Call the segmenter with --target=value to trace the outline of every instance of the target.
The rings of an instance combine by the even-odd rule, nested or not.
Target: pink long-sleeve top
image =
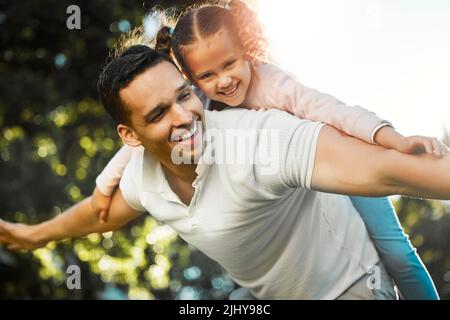
[[[307,87],[298,82],[292,75],[273,64],[263,64],[252,67],[252,77],[245,101],[242,103],[242,107],[254,109],[265,108],[263,109],[277,108],[288,112],[302,118],[326,123],[352,136],[373,144],[375,133],[384,126],[392,126],[389,122],[381,119],[374,113],[359,106],[349,106],[338,100],[332,96]],[[123,146],[110,161],[96,180],[97,187],[104,195],[111,195],[119,182],[125,167],[130,159],[133,147]]]

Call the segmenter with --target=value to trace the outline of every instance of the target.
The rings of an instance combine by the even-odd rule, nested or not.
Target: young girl
[[[302,118],[324,122],[335,127],[348,134],[373,144],[407,153],[422,152],[433,153],[439,156],[446,152],[446,148],[435,139],[417,136],[411,137],[404,137],[395,131],[389,122],[381,120],[373,113],[358,106],[352,107],[346,105],[331,96],[303,86],[293,76],[274,65],[267,62],[267,44],[255,14],[242,1],[230,1],[229,6],[217,5],[209,5],[190,10],[180,18],[175,28],[164,27],[158,32],[156,49],[174,58],[182,71],[208,98],[209,108],[220,110],[225,106],[252,108],[278,108]],[[383,262],[395,281],[405,299],[439,299],[433,283],[427,271],[401,227],[391,203],[387,198],[373,198],[351,197],[352,202],[364,221]],[[100,213],[100,220],[106,219],[106,214],[112,192],[119,182],[122,172],[130,157],[130,147],[123,147],[110,162],[96,180],[97,186],[94,192],[93,203]]]

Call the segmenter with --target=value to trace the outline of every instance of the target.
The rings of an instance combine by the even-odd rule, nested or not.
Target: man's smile
[[[171,142],[180,143],[186,143],[190,144],[194,140],[196,136],[199,131],[199,127],[200,125],[198,122],[198,117],[196,116],[189,126],[185,128],[177,129],[171,134],[170,139]]]

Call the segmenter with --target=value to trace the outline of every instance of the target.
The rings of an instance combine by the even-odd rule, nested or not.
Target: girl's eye
[[[237,60],[234,60],[230,61],[225,64],[225,68],[227,68],[233,66],[236,61]]]
[[[211,73],[208,73],[204,74],[200,76],[200,80],[206,80],[210,78],[211,77]]]

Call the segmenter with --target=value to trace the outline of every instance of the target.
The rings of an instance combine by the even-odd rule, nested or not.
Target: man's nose
[[[173,125],[177,127],[188,125],[192,122],[193,117],[191,112],[185,108],[178,104],[175,104],[172,109]]]
[[[232,80],[230,76],[228,75],[221,75],[218,81],[218,87],[221,88],[225,88],[231,85]]]

